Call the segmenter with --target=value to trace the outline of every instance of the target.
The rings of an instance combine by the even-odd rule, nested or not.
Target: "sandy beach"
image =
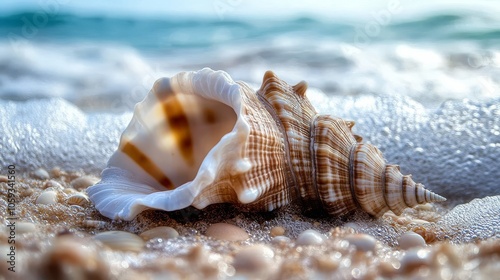
[[[310,217],[302,214],[298,205],[289,206],[270,213],[248,213],[229,205],[215,205],[203,210],[191,208],[173,212],[146,211],[130,222],[113,221],[101,216],[85,196],[85,188],[99,180],[97,175],[63,171],[56,168],[50,171],[40,170],[24,174],[16,174],[15,186],[17,193],[15,208],[17,216],[14,233],[6,226],[2,232],[2,257],[1,272],[4,279],[276,279],[493,279],[500,271],[500,241],[494,232],[489,237],[467,242],[452,225],[440,222],[450,216],[451,206],[428,204],[405,210],[400,217],[389,212],[377,220],[363,213],[354,213],[345,217]],[[9,236],[15,238],[14,272],[9,271]],[[1,199],[2,220],[7,221],[8,205],[6,196]],[[2,176],[0,186],[2,194],[8,192],[8,179]],[[473,231],[464,225],[463,231]],[[489,217],[493,222],[499,217]]]

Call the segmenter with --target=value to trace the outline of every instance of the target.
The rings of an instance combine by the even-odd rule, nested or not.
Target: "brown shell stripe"
[[[174,136],[177,146],[180,151],[182,156],[191,167],[195,162],[194,158],[193,143],[188,118],[181,103],[177,97],[168,80],[162,80],[161,84],[155,85],[154,92],[156,96],[162,103],[162,108],[166,118],[169,132]]]
[[[349,188],[350,186],[352,200],[356,206],[356,208],[361,209],[361,206],[359,202],[356,197],[355,190],[355,171],[356,173],[355,166],[355,158],[357,149],[360,144],[356,144],[352,145],[349,156]]]
[[[166,177],[163,173],[153,161],[131,142],[125,142],[121,148],[121,150],[146,172],[167,189],[171,190],[175,188],[173,184],[168,177]]]

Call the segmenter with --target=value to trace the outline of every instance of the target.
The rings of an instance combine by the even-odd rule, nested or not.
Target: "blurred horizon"
[[[500,5],[493,1],[425,1],[414,2],[406,0],[321,1],[317,0],[306,2],[222,0],[206,1],[171,1],[167,4],[160,0],[132,1],[107,1],[35,0],[13,1],[0,1],[0,98],[11,100],[60,97],[88,110],[129,110],[145,96],[155,79],[207,67],[228,72],[234,79],[258,85],[265,70],[272,70],[289,83],[296,83],[303,80],[330,96],[350,97],[372,95],[412,98],[429,108],[437,108],[443,101],[467,98],[481,100],[500,97]]]
[[[165,16],[182,17],[191,17],[195,16],[206,19],[247,19],[251,18],[276,20],[303,17],[311,17],[324,19],[351,20],[363,20],[363,18],[370,17],[379,10],[392,6],[398,5],[402,7],[398,13],[400,19],[410,19],[424,15],[442,13],[447,11],[456,12],[471,12],[494,16],[500,14],[500,4],[495,0],[479,0],[474,2],[463,0],[445,0],[439,1],[425,0],[416,2],[405,0],[375,0],[345,1],[337,0],[329,1],[315,0],[304,2],[292,2],[284,0],[267,1],[221,0],[206,1],[202,0],[185,1],[175,0],[166,2],[159,0],[131,1],[108,0],[104,2],[96,0],[79,1],[61,0],[49,0],[45,1],[29,0],[16,1],[10,0],[0,1],[0,15],[4,15],[28,11],[44,10],[54,12],[60,12],[86,16],[99,16],[126,17],[130,16],[160,18]]]

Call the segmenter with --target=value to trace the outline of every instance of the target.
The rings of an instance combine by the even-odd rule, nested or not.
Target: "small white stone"
[[[244,248],[237,252],[234,257],[233,265],[237,272],[253,273],[257,272],[258,273],[267,271],[271,267],[273,263],[274,253],[272,249],[265,245],[260,244]]]
[[[42,204],[47,205],[56,204],[57,202],[57,193],[54,191],[45,191],[40,194],[35,203],[38,204]]]
[[[48,172],[45,169],[41,168],[37,168],[33,173],[34,177],[38,179],[45,180],[50,178],[50,176]]]
[[[211,237],[215,239],[230,241],[239,241],[248,239],[249,237],[246,231],[237,226],[231,224],[223,223],[217,223],[210,225],[205,234],[205,235]]]
[[[325,239],[325,236],[315,230],[309,229],[303,232],[298,236],[296,241],[296,245],[302,246],[313,245],[322,245]]]
[[[398,242],[401,249],[405,250],[409,249],[413,247],[422,247],[426,246],[426,243],[423,237],[415,232],[410,231],[405,233],[398,238]]]
[[[291,243],[291,239],[289,237],[283,236],[276,236],[272,238],[271,241],[272,244],[277,245],[284,246]]]
[[[16,224],[16,228],[14,229],[17,231],[15,232],[20,234],[27,233],[35,232],[36,230],[36,225],[30,222],[17,222]]]
[[[144,245],[143,239],[136,235],[128,232],[122,231],[109,231],[103,232],[95,235],[94,239],[101,241],[105,245],[112,249],[116,250],[125,251],[139,252],[143,249]]]
[[[352,245],[355,246],[358,250],[366,252],[369,251],[374,251],[376,243],[376,239],[372,236],[367,234],[355,234],[347,237],[346,236],[346,240]]]
[[[179,234],[174,228],[165,226],[161,226],[146,231],[140,234],[140,238],[141,237],[146,241],[153,239],[159,238],[164,239],[168,239],[175,238],[179,236]]]
[[[419,249],[415,248],[408,251],[406,251],[405,255],[402,257],[401,262],[401,267],[400,269],[404,272],[410,272],[421,267],[429,266],[431,262],[431,255],[429,250],[425,249]]]

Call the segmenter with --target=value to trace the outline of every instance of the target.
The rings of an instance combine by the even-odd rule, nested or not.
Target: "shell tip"
[[[308,85],[307,84],[305,81],[302,81],[300,82],[294,86],[293,87],[294,91],[300,96],[304,98],[306,93]]]
[[[265,84],[267,80],[273,78],[277,78],[277,77],[273,71],[269,70],[265,72],[263,79],[263,84]]]

